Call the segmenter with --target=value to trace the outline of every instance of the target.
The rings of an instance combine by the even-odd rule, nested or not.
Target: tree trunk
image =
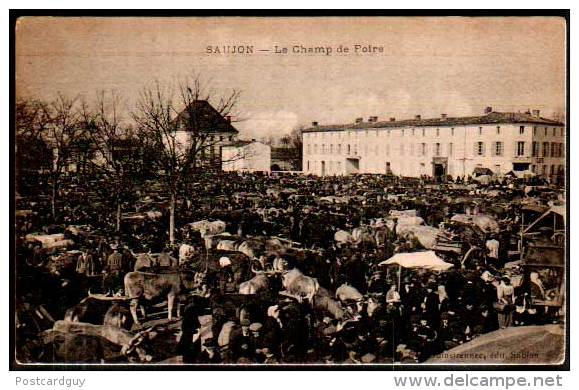
[[[120,232],[121,220],[121,203],[119,199],[117,197],[116,220],[116,232]]]
[[[169,232],[169,236],[170,244],[173,245],[175,241],[175,216],[176,200],[176,196],[172,193],[170,200],[170,211]]]
[[[52,189],[51,203],[51,207],[53,222],[57,221],[56,220],[56,203],[57,193],[56,178],[53,178]]]

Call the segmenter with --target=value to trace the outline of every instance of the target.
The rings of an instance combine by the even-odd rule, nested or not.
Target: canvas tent
[[[436,255],[434,251],[426,251],[422,252],[399,253],[388,259],[378,264],[381,265],[397,265],[403,268],[416,269],[424,269],[434,271],[445,271],[453,267],[453,265],[445,262]]]

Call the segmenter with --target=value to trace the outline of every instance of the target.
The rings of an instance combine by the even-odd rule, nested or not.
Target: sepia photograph
[[[230,369],[351,368],[404,369],[564,367],[568,364],[568,156],[569,10],[529,14],[401,15],[360,16],[304,15],[189,15],[91,16],[12,12],[11,199],[11,369]]]

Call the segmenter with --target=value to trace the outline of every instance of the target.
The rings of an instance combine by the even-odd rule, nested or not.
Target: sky
[[[98,90],[114,90],[123,97],[124,110],[128,113],[134,106],[139,92],[157,82],[168,86],[194,73],[199,74],[219,98],[234,89],[241,91],[235,114],[241,138],[258,138],[282,135],[299,126],[308,127],[313,120],[323,124],[351,123],[358,117],[370,117],[406,119],[418,114],[423,117],[480,115],[488,105],[497,111],[541,110],[541,115],[547,117],[565,111],[566,49],[566,28],[564,19],[532,17],[512,18],[497,17],[481,18],[442,17],[260,18],[235,17],[195,18],[65,18],[29,17],[18,20],[16,34],[16,96],[50,99],[60,92],[70,96],[82,95],[90,100]],[[207,46],[253,46],[253,54],[208,54]],[[293,46],[332,48],[332,53],[292,53]],[[377,47],[373,53],[354,51],[355,45]],[[275,46],[288,49],[288,54],[276,54]],[[350,48],[348,53],[337,53],[339,45]]]

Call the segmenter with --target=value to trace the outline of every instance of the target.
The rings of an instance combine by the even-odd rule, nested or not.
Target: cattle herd
[[[111,205],[90,189],[99,185],[98,176],[82,184],[73,178],[62,184],[59,216],[53,219],[47,195],[39,191],[22,191],[16,196],[15,237],[15,325],[16,359],[22,363],[275,364],[416,363],[499,328],[559,321],[560,311],[536,309],[517,280],[521,278],[520,268],[504,266],[520,255],[521,209],[530,204],[540,207],[564,204],[564,190],[541,183],[533,188],[515,178],[503,178],[484,185],[468,179],[457,182],[435,183],[429,179],[374,175],[322,178],[295,174],[217,173],[198,177],[177,204],[175,242],[169,242],[167,200],[153,183],[143,183],[134,198],[124,202],[120,230],[116,229]],[[408,254],[413,266],[387,265],[386,261],[399,254]],[[553,232],[544,231],[546,241],[553,239]]]

